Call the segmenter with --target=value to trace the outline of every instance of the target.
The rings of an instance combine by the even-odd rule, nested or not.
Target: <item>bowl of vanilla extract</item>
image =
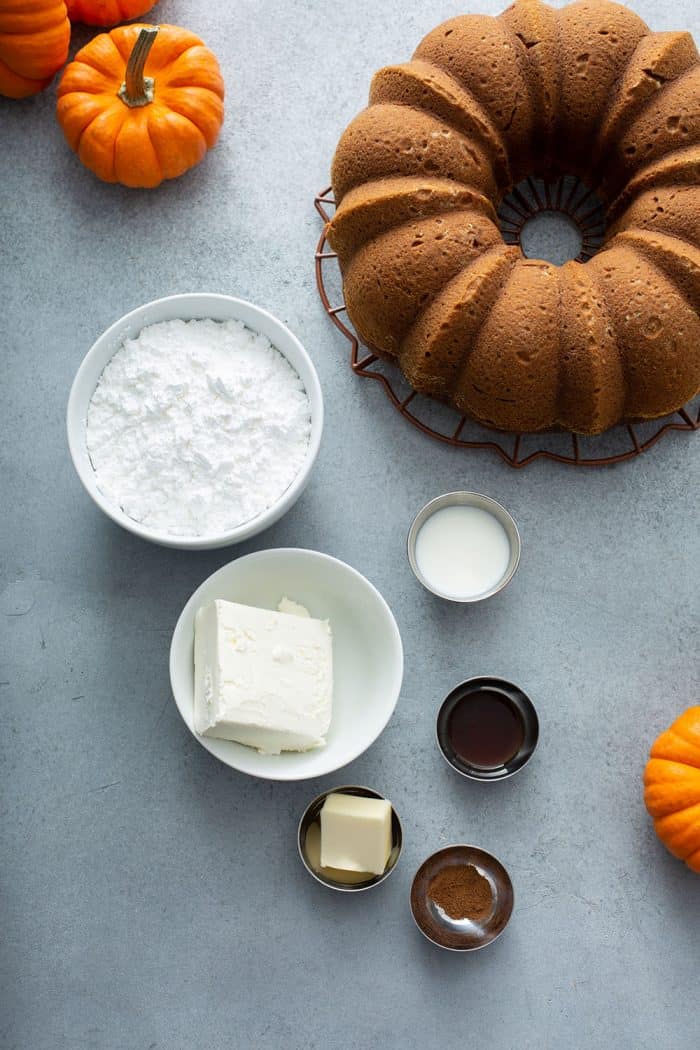
[[[539,724],[537,713],[531,700],[519,687],[501,678],[483,676],[469,679],[453,689],[441,705],[437,719],[437,740],[442,755],[453,769],[466,778],[482,781],[493,781],[506,779],[522,769],[532,757],[538,742]]]

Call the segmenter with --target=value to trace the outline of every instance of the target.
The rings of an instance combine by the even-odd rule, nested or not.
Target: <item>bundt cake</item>
[[[558,11],[537,0],[518,0],[499,16],[467,15],[446,22],[424,37],[410,62],[381,69],[372,80],[369,105],[342,134],[333,162],[332,181],[337,209],[326,233],[341,265],[346,308],[361,340],[375,353],[395,359],[415,391],[440,399],[486,425],[521,432],[561,428],[594,435],[622,420],[655,418],[677,410],[700,391],[700,60],[691,36],[684,32],[652,32],[630,9],[608,0],[579,0]],[[504,195],[529,174],[548,180],[572,174],[596,191],[606,210],[607,228],[603,248],[589,261],[557,265],[524,256],[519,247],[505,245],[496,214]]]

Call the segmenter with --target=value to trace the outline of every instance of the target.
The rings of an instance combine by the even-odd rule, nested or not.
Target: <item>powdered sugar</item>
[[[251,519],[277,501],[299,473],[308,452],[311,424],[309,400],[299,377],[285,357],[264,337],[237,321],[175,320],[148,326],[121,347],[106,366],[89,405],[87,420],[87,445],[99,489],[135,521],[171,535],[204,536],[226,531]]]

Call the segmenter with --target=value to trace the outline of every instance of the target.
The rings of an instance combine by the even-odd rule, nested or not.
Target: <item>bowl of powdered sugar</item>
[[[203,293],[173,296],[144,305],[117,321],[97,340],[81,364],[70,393],[67,418],[70,451],[80,479],[93,500],[115,522],[143,538],[172,547],[195,549],[222,547],[252,537],[279,519],[293,504],[304,489],[318,452],[323,422],[323,402],[318,377],[309,356],[293,333],[271,314],[245,301],[227,296]]]

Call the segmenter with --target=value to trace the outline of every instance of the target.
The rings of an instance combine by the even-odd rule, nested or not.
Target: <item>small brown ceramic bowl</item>
[[[454,951],[473,951],[490,944],[503,932],[510,918],[514,902],[513,886],[505,868],[493,855],[476,846],[459,844],[448,846],[429,856],[417,871],[411,889],[410,902],[414,921],[426,938],[439,947]],[[471,866],[489,883],[492,894],[492,903],[488,912],[480,919],[454,919],[430,897],[430,887],[432,882],[445,868]]]
[[[301,859],[307,871],[318,882],[332,889],[343,892],[357,892],[372,888],[380,884],[391,874],[399,860],[403,844],[402,827],[398,816],[392,805],[392,849],[384,872],[378,875],[339,871],[335,869],[323,868],[320,863],[320,812],[328,795],[336,793],[381,799],[385,797],[366,786],[345,785],[328,790],[319,795],[309,804],[300,821],[298,829],[298,848]]]

